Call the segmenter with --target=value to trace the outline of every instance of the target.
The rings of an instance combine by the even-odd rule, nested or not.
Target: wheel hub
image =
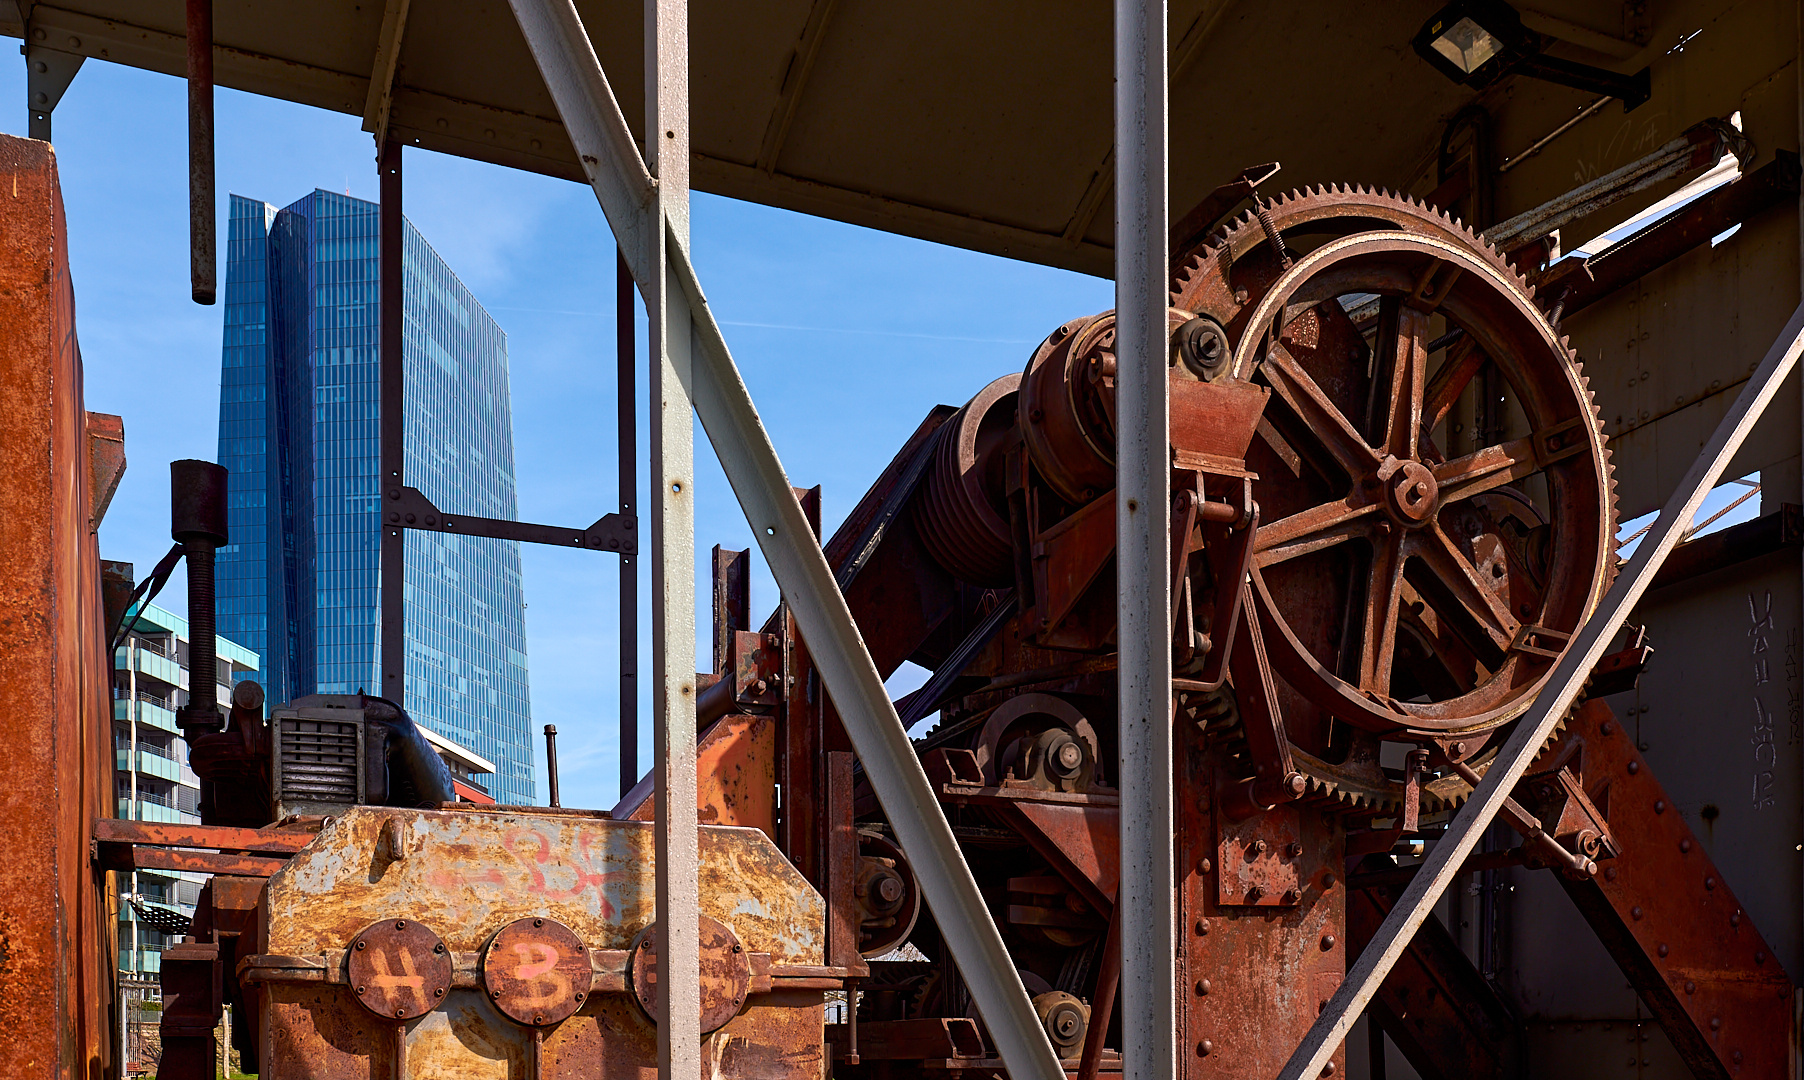
[[[1413,460],[1401,461],[1388,456],[1375,477],[1385,492],[1386,509],[1392,519],[1405,528],[1418,528],[1433,520],[1439,507],[1439,489],[1432,471],[1421,463]]]

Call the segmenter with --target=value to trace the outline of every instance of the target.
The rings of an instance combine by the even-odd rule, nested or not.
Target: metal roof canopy
[[[699,3],[689,19],[694,188],[994,254],[1110,276],[1113,240],[1112,32],[1110,5],[1054,0],[1027,6],[929,2],[901,5],[835,0],[770,0],[760,4]],[[1351,181],[1405,190],[1432,168],[1443,120],[1472,98],[1412,54],[1408,42],[1436,3],[1324,5],[1302,1],[1173,0],[1169,18],[1171,203],[1176,217],[1249,163],[1283,160],[1282,186]],[[367,131],[387,125],[406,144],[584,182],[575,153],[509,7],[485,0],[397,0],[332,3],[291,0],[215,0],[216,83],[362,117]],[[184,8],[181,0],[61,0],[53,4],[0,0],[0,33],[30,37],[32,52],[97,58],[180,76],[185,68]],[[578,9],[635,137],[643,147],[644,13],[641,3],[579,0]],[[1529,24],[1564,41],[1561,51],[1617,67],[1644,48],[1628,39],[1621,6],[1597,0],[1536,0]],[[1585,95],[1560,89],[1555,112]]]

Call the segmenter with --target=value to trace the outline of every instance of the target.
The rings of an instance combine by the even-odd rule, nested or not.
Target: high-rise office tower
[[[230,544],[218,553],[218,630],[259,653],[271,702],[309,693],[379,692],[379,502],[378,206],[370,202],[318,189],[284,209],[233,195],[228,248],[218,461],[230,470]],[[421,723],[497,764],[494,797],[504,804],[530,804],[535,798],[520,556],[514,542],[410,531],[406,534],[407,709]],[[410,223],[405,229],[405,479],[447,512],[512,519],[517,510],[506,335]]]

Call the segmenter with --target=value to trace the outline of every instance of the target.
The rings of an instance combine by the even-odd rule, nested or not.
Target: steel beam
[[[634,284],[624,256],[617,254],[617,427],[620,518],[631,527],[636,551],[638,534],[636,472],[637,445],[635,313]],[[619,690],[619,793],[622,798],[639,781],[638,748],[638,572],[635,554],[623,553],[619,561],[619,592],[620,681]]]
[[[648,274],[638,278],[645,295],[649,323],[650,455],[654,673],[656,908],[662,929],[659,984],[658,1064],[660,1080],[691,1080],[702,1073],[699,941],[694,493],[691,314],[689,299],[671,270],[671,248],[687,243],[689,228],[689,163],[688,0],[645,0],[646,164],[657,180],[651,220],[662,223],[653,240],[654,261]]]
[[[1679,543],[1700,506],[1804,352],[1804,304],[1800,305],[1667,503],[1656,522],[1606,596],[1572,641],[1528,712],[1523,715],[1467,803],[1455,817],[1281,1073],[1281,1080],[1314,1080],[1474,848],[1558,722],[1566,716],[1592,671],[1674,547]]]
[[[403,355],[404,300],[403,279],[405,226],[402,202],[402,143],[390,137],[378,149],[379,191],[379,453],[383,502],[395,502],[402,498],[404,482],[404,378]],[[384,523],[379,544],[381,696],[405,708],[405,611],[403,579],[405,572],[405,531],[399,524]]]
[[[669,271],[687,299],[694,332],[693,403],[769,566],[802,631],[815,664],[904,848],[972,996],[1011,1074],[1017,1080],[1063,1080],[1062,1069],[898,717],[813,532],[790,485],[706,300],[688,255],[686,221],[660,223],[643,208],[670,178],[649,179],[571,0],[510,0],[528,44],[650,310],[654,291],[671,302],[669,282],[655,255],[660,244],[669,258]],[[693,548],[679,551],[653,537],[660,558],[691,565]],[[653,386],[652,422],[669,421],[672,404]],[[687,127],[648,125],[658,144],[677,142]],[[692,671],[694,634],[682,646]],[[661,501],[670,482],[656,480]],[[660,660],[674,670],[677,660],[666,655]]]
[[[1175,1035],[1175,933],[1172,803],[1173,770],[1170,623],[1170,465],[1168,399],[1168,109],[1166,4],[1161,0],[1115,0],[1115,72],[1117,448],[1117,490],[1120,761],[1118,775],[1137,779],[1122,786],[1120,816],[1120,976],[1123,1077],[1127,1080],[1160,1080],[1177,1075]]]

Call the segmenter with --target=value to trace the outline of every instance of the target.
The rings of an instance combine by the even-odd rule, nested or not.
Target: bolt
[[[532,925],[536,928],[541,928],[543,925],[543,918],[535,918]]]
[[[1198,981],[1195,985],[1195,991],[1200,996],[1205,996],[1209,994],[1211,989],[1211,984],[1209,980],[1205,978]]]
[[[435,997],[441,997],[444,995],[445,991],[443,987],[435,989],[434,993]]]
[[[364,995],[366,992],[366,986],[362,985],[358,985],[356,988],[356,993],[359,995]]]
[[[366,942],[360,939],[355,944],[355,949],[360,951],[366,949]]]
[[[404,920],[397,920],[394,928],[398,931],[404,930],[406,925]]]
[[[442,954],[446,950],[442,942],[434,945],[434,954]]]
[[[1300,857],[1303,853],[1303,845],[1299,842],[1293,842],[1287,846],[1287,853],[1290,857],[1295,858]]]
[[[533,1022],[535,1025],[545,1023],[543,1014],[535,1013],[533,1017]]]
[[[1454,743],[1452,747],[1453,752],[1456,756],[1463,757],[1466,752],[1466,744],[1462,741]]]
[[[579,1002],[583,1000],[585,996],[582,992],[579,992],[574,995],[574,1000]]]
[[[498,999],[501,995],[500,989],[490,990],[491,998]]]
[[[1285,904],[1297,904],[1300,900],[1300,893],[1298,889],[1293,888],[1287,890],[1283,895],[1282,899]]]
[[[1268,849],[1267,841],[1263,839],[1257,839],[1250,844],[1252,851],[1256,854],[1263,855]]]
[[[736,953],[740,953],[742,950],[742,946],[736,943],[732,947],[732,952]]]
[[[398,1018],[403,1018],[405,1015],[405,1009],[399,1007],[395,1009],[394,1015]]]
[[[1259,901],[1264,895],[1265,891],[1262,886],[1255,884],[1248,889],[1247,895],[1250,901]]]

